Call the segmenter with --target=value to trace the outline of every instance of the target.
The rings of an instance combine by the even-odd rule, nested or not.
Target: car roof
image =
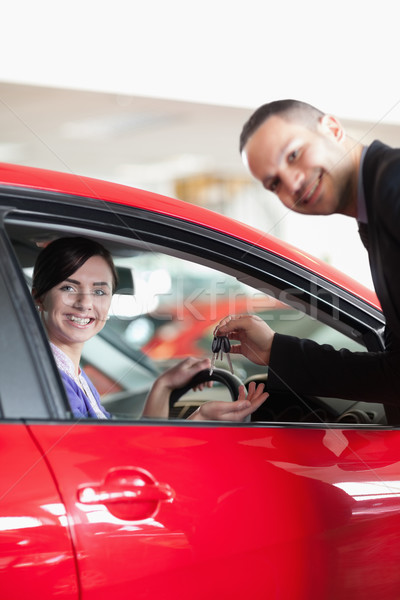
[[[81,197],[94,198],[137,208],[165,215],[203,226],[253,244],[304,268],[313,273],[322,277],[381,310],[379,302],[374,292],[340,271],[305,252],[260,230],[221,214],[193,204],[151,192],[116,183],[101,180],[79,175],[4,163],[0,163],[0,186],[10,186],[14,188],[26,188]]]

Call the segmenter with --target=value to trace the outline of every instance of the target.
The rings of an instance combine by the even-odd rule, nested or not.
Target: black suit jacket
[[[351,352],[344,349],[339,351],[328,345],[320,345],[308,340],[302,340],[294,337],[276,334],[272,345],[267,388],[271,391],[291,391],[299,394],[335,397],[353,400],[390,403],[400,405],[400,150],[391,148],[376,141],[367,150],[363,165],[363,181],[368,219],[368,251],[374,286],[386,319],[385,341],[386,349],[382,352]]]

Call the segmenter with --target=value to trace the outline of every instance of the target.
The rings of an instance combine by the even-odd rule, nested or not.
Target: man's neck
[[[357,219],[358,215],[358,190],[360,171],[360,166],[363,148],[363,145],[347,137],[349,167],[351,170],[351,177],[349,181],[349,200],[342,214]]]

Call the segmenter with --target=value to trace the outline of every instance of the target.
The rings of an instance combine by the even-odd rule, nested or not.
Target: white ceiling
[[[2,4],[2,33],[0,37],[0,81],[125,94],[132,96],[180,100],[214,105],[253,108],[271,99],[292,97],[307,101],[342,118],[375,122],[400,123],[400,98],[398,80],[398,34],[399,0],[336,0],[332,2],[317,0],[245,0],[203,0],[199,2],[180,0],[70,0],[66,3],[55,0],[5,0]]]

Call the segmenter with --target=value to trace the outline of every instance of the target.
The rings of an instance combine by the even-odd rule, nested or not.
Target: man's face
[[[261,182],[266,189],[275,193],[287,208],[303,214],[325,215],[339,213],[353,215],[357,174],[349,154],[345,147],[343,129],[333,117],[324,117],[314,131],[299,123],[285,120],[277,116],[272,116],[259,127],[249,139],[243,150],[243,158],[253,176]]]

